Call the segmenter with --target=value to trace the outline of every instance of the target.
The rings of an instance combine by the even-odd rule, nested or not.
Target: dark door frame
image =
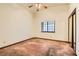
[[[75,49],[76,52],[76,7],[72,12],[68,18],[68,43],[69,41],[69,34],[70,34],[69,30],[70,26],[69,27],[70,19],[72,17],[71,21],[72,19],[72,39],[71,46],[74,50]],[[74,30],[74,20],[75,22],[75,33]],[[75,47],[74,44],[74,39],[75,41]],[[74,18],[74,14],[75,16],[75,21]],[[74,37],[74,33],[75,35],[75,40]]]

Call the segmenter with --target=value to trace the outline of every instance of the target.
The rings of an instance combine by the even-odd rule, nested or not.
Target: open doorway
[[[76,8],[75,8],[68,18],[68,41],[70,42],[70,46],[76,51]]]

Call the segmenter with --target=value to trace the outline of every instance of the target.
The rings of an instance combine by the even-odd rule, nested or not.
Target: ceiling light
[[[47,6],[43,5],[45,4],[39,3],[35,3],[37,4],[33,4],[27,7],[31,8],[34,7],[36,8],[36,11],[38,11],[43,8],[43,9],[47,9]]]

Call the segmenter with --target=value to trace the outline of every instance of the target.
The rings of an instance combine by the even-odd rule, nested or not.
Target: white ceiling
[[[37,12],[35,7],[29,8],[27,7],[36,3],[20,3],[19,5],[29,10],[30,12],[35,13]],[[68,3],[41,3],[43,4],[49,8],[50,7],[54,7],[64,5],[68,5]],[[41,8],[41,10],[42,10],[42,9]]]

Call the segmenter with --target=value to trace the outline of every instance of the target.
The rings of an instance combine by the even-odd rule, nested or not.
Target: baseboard
[[[32,39],[34,38],[32,37],[27,39],[14,43],[9,45],[8,45],[1,47],[0,48],[1,49],[14,45],[15,45],[22,42]]]
[[[65,41],[57,40],[46,38],[34,37],[30,38],[29,38],[22,41],[11,44],[0,48],[1,49],[14,45],[15,45],[22,42],[27,41],[31,39],[39,39],[48,40],[61,42],[70,43],[70,42]]]
[[[71,43],[67,41],[58,40],[47,38],[35,37],[31,38],[34,39],[42,39],[47,40],[56,41],[60,42]]]

